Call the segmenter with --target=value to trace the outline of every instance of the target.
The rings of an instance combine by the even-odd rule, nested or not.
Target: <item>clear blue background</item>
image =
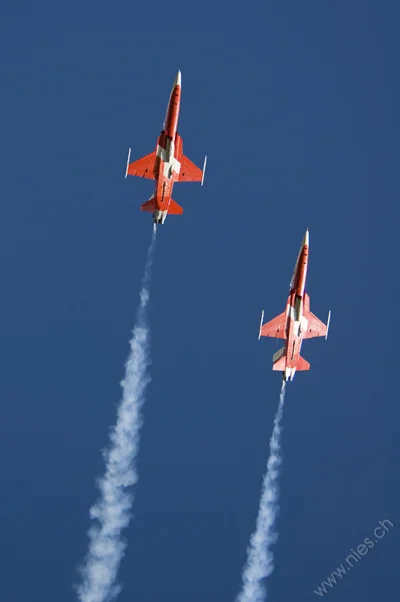
[[[269,320],[284,309],[290,277],[305,227],[310,227],[310,260],[307,286],[313,311],[323,320],[332,308],[330,338],[306,342],[302,351],[312,371],[298,374],[288,389],[284,418],[284,459],[275,572],[269,581],[271,602],[317,600],[313,590],[385,518],[397,526],[327,595],[342,602],[398,600],[399,502],[398,296],[398,167],[399,163],[398,2],[378,0],[290,0],[238,4],[101,2],[3,2],[0,9],[1,144],[0,215],[1,304],[0,347],[1,600],[5,602],[70,602],[77,599],[72,587],[87,549],[88,510],[97,497],[95,478],[103,472],[102,454],[115,414],[151,228],[151,217],[138,209],[152,192],[152,182],[124,177],[128,146],[134,159],[154,150],[175,73],[181,68],[183,90],[180,129],[186,154],[198,164],[209,154],[205,185],[177,184],[173,197],[185,208],[183,217],[170,217],[159,231],[151,297],[152,379],[145,407],[134,518],[126,533],[129,545],[119,573],[124,586],[119,602],[232,602],[239,590],[248,541],[254,526],[281,377],[270,370],[275,341],[257,339],[261,308]]]

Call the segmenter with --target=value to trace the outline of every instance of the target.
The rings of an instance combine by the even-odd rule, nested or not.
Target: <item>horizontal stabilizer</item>
[[[310,370],[310,363],[305,360],[304,358],[300,356],[296,367],[297,371],[303,371]]]
[[[141,211],[148,212],[154,212],[155,210],[155,202],[154,198],[151,198],[151,199],[144,203],[141,207]]]
[[[280,348],[273,356],[273,371],[280,371],[284,372],[287,367],[285,351],[284,347]],[[298,371],[303,371],[310,370],[310,363],[306,361],[303,357],[300,356],[296,365],[290,366]]]
[[[169,205],[168,212],[169,216],[171,214],[179,215],[183,214],[183,208],[177,203],[172,199],[171,198]]]

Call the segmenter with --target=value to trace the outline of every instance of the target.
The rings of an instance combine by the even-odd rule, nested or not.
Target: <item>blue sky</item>
[[[138,209],[152,192],[152,182],[124,178],[128,146],[134,159],[154,150],[175,73],[182,69],[182,104],[179,128],[186,154],[200,166],[205,153],[209,154],[205,185],[177,184],[173,198],[184,207],[184,216],[168,218],[158,237],[151,298],[152,378],[144,414],[134,518],[126,534],[129,546],[120,571],[123,588],[119,602],[232,602],[239,589],[247,544],[254,525],[281,378],[270,370],[275,341],[256,341],[261,308],[268,320],[283,311],[294,262],[306,227],[310,228],[310,259],[307,286],[313,312],[323,320],[332,309],[330,339],[305,342],[302,355],[311,363],[311,372],[298,374],[288,390],[283,423],[284,456],[276,569],[269,581],[270,602],[317,600],[313,591],[384,518],[399,524],[397,357],[396,337],[398,185],[398,43],[395,26],[400,13],[396,3],[360,0],[258,3],[232,6],[228,14],[221,6],[156,3],[139,9],[133,2],[77,4],[74,0],[61,10],[49,4],[10,3],[1,5],[0,72],[2,82],[0,212],[1,301],[0,406],[2,498],[1,597],[5,602],[71,602],[76,599],[72,586],[87,548],[88,510],[96,498],[95,479],[104,470],[101,452],[114,419],[151,229],[151,217]],[[399,538],[397,525],[326,597],[342,602],[396,600]]]

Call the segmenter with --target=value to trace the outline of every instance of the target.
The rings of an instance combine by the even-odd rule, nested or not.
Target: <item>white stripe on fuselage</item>
[[[300,310],[300,307],[296,308],[288,304],[287,309],[287,316],[292,320],[293,324],[293,331],[296,336],[300,336],[300,333],[306,331],[308,326],[308,321],[305,317]]]
[[[306,331],[308,326],[308,320],[303,316],[298,320],[296,320],[293,315],[292,317],[293,321],[293,330],[295,335],[299,337],[301,333]]]
[[[294,308],[289,302],[287,309],[287,315],[294,323],[294,332],[296,336],[300,336],[300,331],[304,331],[307,330],[308,320],[304,317],[303,312],[303,304],[301,298],[296,298],[296,305]]]
[[[164,176],[171,180],[173,170],[178,176],[180,172],[181,164],[174,156],[174,145],[172,141],[167,141],[167,145],[169,146],[168,150],[164,148],[157,144],[157,149],[156,153],[159,158],[163,161],[164,165]]]

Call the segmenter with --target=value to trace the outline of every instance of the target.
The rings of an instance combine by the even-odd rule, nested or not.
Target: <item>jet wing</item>
[[[153,152],[149,154],[128,165],[126,175],[135,176],[150,179],[155,179],[154,171],[156,160],[156,154],[157,153]]]
[[[317,337],[326,336],[327,332],[327,326],[320,320],[311,312],[308,312],[303,315],[308,321],[307,329],[304,333],[303,338],[305,339]]]
[[[201,182],[203,177],[203,171],[198,167],[189,159],[185,155],[181,155],[180,160],[181,165],[180,170],[179,177],[177,181],[180,182]]]
[[[260,330],[260,336],[263,336],[275,338],[285,338],[285,330],[287,317],[286,311],[276,317],[262,326]]]

